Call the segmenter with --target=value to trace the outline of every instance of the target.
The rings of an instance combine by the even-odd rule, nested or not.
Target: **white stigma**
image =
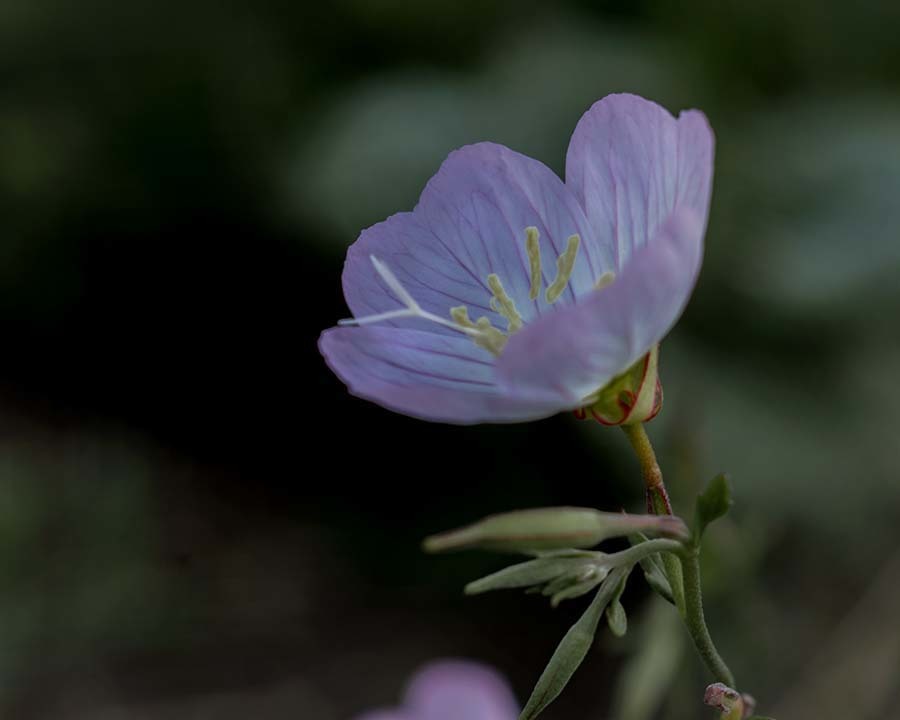
[[[466,325],[446,319],[425,310],[419,305],[386,264],[374,255],[370,255],[370,259],[376,271],[385,283],[405,307],[368,316],[350,318],[339,320],[337,325],[344,326],[363,326],[387,320],[409,317],[417,317],[434,322],[471,336],[477,340],[483,338],[488,334],[482,326],[472,323]]]
[[[469,316],[466,306],[451,307],[449,313],[451,319],[437,315],[422,308],[389,267],[375,255],[369,255],[370,259],[375,270],[392,294],[403,306],[396,309],[366,316],[338,320],[340,326],[361,326],[403,318],[420,318],[438,324],[469,336],[479,346],[498,356],[502,352],[510,336],[524,328],[524,321],[516,306],[514,299],[507,293],[499,276],[494,273],[488,274],[486,288],[491,294],[489,301],[491,309],[507,321],[506,333],[494,327],[488,317],[482,316],[473,321]],[[546,287],[545,298],[548,303],[555,303],[569,285],[581,241],[579,234],[573,234],[568,238],[566,250],[556,259],[557,271],[555,279]],[[525,229],[530,286],[529,291],[529,300],[537,300],[543,284],[539,232],[536,227],[530,226]],[[606,271],[597,280],[593,289],[601,290],[611,284],[617,277],[614,272]]]

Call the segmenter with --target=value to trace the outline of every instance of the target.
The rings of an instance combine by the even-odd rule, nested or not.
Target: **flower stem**
[[[703,610],[699,558],[699,547],[686,546],[677,558],[671,553],[663,552],[661,556],[673,593],[676,604],[697,650],[708,669],[717,681],[724,683],[730,687],[734,687],[734,677],[716,649],[706,624]],[[642,424],[636,424],[622,426],[638,458],[647,492],[648,510],[658,514],[672,514],[672,510],[659,465],[650,440]]]
[[[673,514],[661,471],[654,450],[643,425],[639,423],[621,426],[637,455],[646,488],[648,511],[655,514]],[[682,577],[682,567],[677,558],[667,553],[661,556],[671,587],[676,606],[681,616],[686,618],[685,598]]]
[[[703,608],[699,558],[699,549],[693,548],[682,555],[682,562],[686,610],[685,623],[697,650],[707,667],[716,680],[731,687],[735,687],[734,676],[716,649],[705,621]]]
[[[653,448],[643,424],[636,423],[628,425],[623,425],[622,428],[629,440],[636,454],[641,467],[642,476],[646,487],[648,511],[657,514],[673,514],[661,471]]]

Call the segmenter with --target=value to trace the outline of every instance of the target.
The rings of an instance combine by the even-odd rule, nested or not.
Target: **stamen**
[[[495,355],[499,355],[502,351],[508,339],[505,334],[493,326],[488,317],[482,316],[478,318],[476,325],[480,334],[474,338],[475,344],[489,351]]]
[[[479,317],[477,323],[472,322],[468,314],[467,306],[457,306],[450,309],[451,318],[461,327],[474,329],[478,334],[473,336],[474,343],[498,356],[507,342],[507,337],[503,332],[492,326],[489,319],[485,316]]]
[[[497,274],[491,273],[487,278],[489,286],[494,295],[491,301],[491,307],[508,321],[507,332],[514,333],[521,329],[523,324],[521,316],[518,311],[513,300],[507,294]]]
[[[458,306],[450,308],[450,314],[453,320],[459,325],[463,327],[475,329],[477,327],[475,323],[471,321],[468,314],[468,310],[466,306]]]
[[[615,280],[616,276],[614,272],[610,271],[606,271],[600,276],[594,286],[594,290],[601,290],[609,286]]]
[[[537,299],[540,293],[542,277],[542,270],[539,239],[539,232],[536,227],[530,226],[525,229],[526,235],[526,248],[530,263],[530,277],[531,283],[529,296],[531,300]]]
[[[571,276],[580,242],[580,237],[577,233],[568,238],[568,242],[566,250],[557,258],[557,276],[547,289],[545,296],[548,303],[552,303],[556,301],[565,289]]]

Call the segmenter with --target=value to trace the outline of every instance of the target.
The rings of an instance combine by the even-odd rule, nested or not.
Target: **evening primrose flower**
[[[368,228],[348,250],[343,275],[343,292],[354,317],[323,333],[318,344],[328,364],[354,394],[401,413],[429,420],[463,424],[527,421],[569,410],[610,425],[649,420],[658,410],[662,397],[657,378],[658,345],[684,309],[699,274],[711,189],[714,138],[704,113],[689,109],[676,118],[654,102],[621,93],[598,100],[578,122],[567,150],[565,184],[543,164],[495,143],[478,143],[452,152],[426,186],[416,207]]]
[[[407,689],[402,706],[394,708],[374,711],[360,716],[355,720],[518,720],[519,708],[508,685],[500,675],[490,668],[479,663],[461,660],[441,660],[428,664],[414,676]]]

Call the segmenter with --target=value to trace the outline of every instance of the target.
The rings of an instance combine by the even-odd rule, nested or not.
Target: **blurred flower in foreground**
[[[519,713],[518,706],[508,685],[500,675],[488,667],[477,663],[457,660],[443,660],[429,664],[415,675],[408,686],[402,705],[396,708],[373,711],[360,716],[355,720],[517,720]]]
[[[676,119],[656,104],[633,95],[612,95],[596,103],[579,121],[567,151],[566,185],[543,164],[490,142],[470,145],[452,153],[427,185],[414,211],[398,214],[364,231],[348,252],[343,275],[344,294],[355,318],[323,333],[318,344],[329,365],[354,394],[403,413],[430,420],[459,423],[526,421],[573,409],[609,425],[644,421],[658,412],[661,395],[657,381],[657,345],[678,318],[689,297],[699,271],[711,188],[713,136],[703,113],[687,110]]]

